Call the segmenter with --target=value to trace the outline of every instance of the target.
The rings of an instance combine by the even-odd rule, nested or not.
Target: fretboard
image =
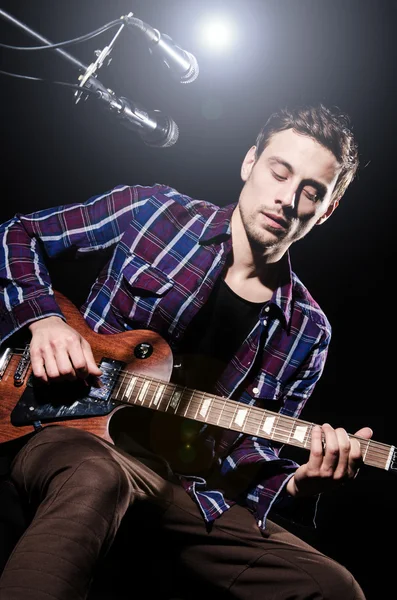
[[[315,424],[253,406],[249,406],[239,402],[170,383],[124,372],[120,377],[112,396],[112,400],[127,404],[133,404],[226,429],[276,441],[288,445],[309,449],[311,442],[311,435]],[[396,447],[355,436],[349,434],[350,438],[359,439],[365,464],[387,470],[397,470]]]

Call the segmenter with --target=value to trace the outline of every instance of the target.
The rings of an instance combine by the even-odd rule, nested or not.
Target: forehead
[[[278,132],[271,137],[268,144],[263,151],[259,160],[268,162],[275,158],[280,158],[292,167],[294,174],[299,175],[303,179],[316,179],[330,186],[335,182],[340,171],[341,167],[333,153],[311,137],[295,132],[292,128],[284,131]]]

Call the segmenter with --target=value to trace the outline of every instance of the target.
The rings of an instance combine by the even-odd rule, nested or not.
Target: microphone
[[[173,119],[157,110],[146,110],[138,104],[131,100],[124,97],[117,97],[113,91],[106,88],[99,80],[94,77],[90,77],[86,83],[86,87],[94,92],[98,99],[102,100],[106,106],[124,126],[137,132],[145,144],[149,146],[162,148],[171,146],[176,143],[179,137],[179,128]]]
[[[134,102],[124,97],[119,97],[120,106],[117,110],[117,117],[121,120],[122,124],[128,128],[136,131],[146,145],[159,148],[169,147],[175,144],[179,137],[179,129],[175,121],[170,117],[162,113],[158,110],[147,111]]]
[[[197,59],[190,53],[177,46],[169,36],[160,32],[141,20],[127,15],[125,18],[127,24],[142,31],[146,39],[149,43],[149,49],[150,53],[159,57],[162,62],[169,70],[172,76],[182,83],[188,83],[192,82],[198,77],[199,69]]]

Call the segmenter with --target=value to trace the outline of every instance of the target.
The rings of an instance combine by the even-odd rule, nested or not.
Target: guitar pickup
[[[30,349],[28,345],[27,345],[24,350],[19,361],[14,374],[14,385],[18,387],[22,385],[24,382],[28,369],[30,365]]]

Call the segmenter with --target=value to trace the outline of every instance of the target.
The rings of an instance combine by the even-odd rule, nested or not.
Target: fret
[[[248,408],[244,407],[245,408],[239,408],[235,417],[234,418],[234,423],[235,423],[241,428],[243,428],[248,412]]]
[[[138,378],[135,376],[131,376],[131,378],[124,393],[124,397],[128,398],[127,399],[128,402],[130,398]]]
[[[271,439],[274,439],[274,432],[276,429],[280,420],[280,415],[276,415],[275,420],[275,424],[272,432],[270,436]],[[283,441],[280,438],[280,437],[275,438],[279,441]]]
[[[118,395],[120,392],[124,383],[125,378],[127,373],[125,372],[124,371],[122,378],[119,379],[119,382],[117,391],[114,397],[115,400],[119,400]]]
[[[140,392],[138,396],[138,401],[142,403],[143,403],[145,398],[150,381],[148,380],[144,380],[144,382],[141,388]]]
[[[171,402],[174,394],[177,388],[176,385],[174,385],[167,403],[166,402],[166,407],[163,409],[161,409],[165,412],[167,412]],[[170,390],[171,390],[171,386],[168,386]]]
[[[161,384],[157,386],[157,390],[154,396],[153,403],[156,408],[158,407],[159,403],[160,403],[164,392],[167,386],[165,384]]]
[[[192,401],[195,394],[194,390],[189,390],[191,391],[191,395],[190,400],[186,402],[185,411],[184,409],[183,417],[186,417],[188,409],[189,409]]]
[[[392,446],[391,445],[389,455],[386,462],[386,469],[389,470],[391,465],[394,453],[394,447]]]
[[[363,454],[363,461],[365,462],[369,447],[370,447],[370,443],[371,443],[369,439],[366,444],[365,452]],[[362,442],[360,440],[360,446]]]
[[[288,436],[286,442],[288,444],[291,438],[291,436],[294,424],[295,424],[295,421],[294,421],[289,428],[289,431]],[[288,427],[288,422],[287,425]]]
[[[315,424],[311,423],[308,428],[307,435],[304,443],[304,447],[307,448],[308,444],[312,443],[311,442],[311,435],[314,425]]]
[[[296,440],[301,444],[304,445],[305,439],[306,434],[308,430],[308,426],[306,425],[301,425],[297,424],[294,431],[292,438]],[[287,445],[289,442],[288,440]]]
[[[202,403],[201,399],[198,403],[197,408],[195,412],[195,414],[193,418],[195,420],[197,420],[197,417],[202,404]],[[203,399],[205,398],[205,394],[203,393],[201,393],[201,395],[203,398]]]
[[[210,397],[205,397],[201,404],[199,412],[200,416],[204,418],[204,420],[206,420],[207,414],[210,409],[212,402],[213,399]]]
[[[256,407],[250,406],[248,408],[247,414],[246,425],[244,429],[246,433],[250,433],[254,435],[253,424],[253,423],[249,422],[254,420],[252,414],[252,409]]]
[[[227,401],[223,400],[222,404],[222,408],[221,409],[217,420],[215,424],[218,426],[219,426],[221,418],[222,418],[222,414],[224,409],[227,404]]]
[[[265,418],[264,418],[262,427],[258,426],[258,436],[259,434],[259,427],[266,435],[271,436],[273,430],[276,417],[275,416],[265,415]]]
[[[231,424],[235,422],[235,420],[236,414],[239,409],[239,403],[235,402],[236,406],[235,405],[233,415],[228,426],[229,427],[231,427]]]
[[[182,391],[176,388],[172,394],[171,397],[169,404],[166,410],[170,409],[168,408],[170,407],[175,411],[180,401],[182,395]]]

